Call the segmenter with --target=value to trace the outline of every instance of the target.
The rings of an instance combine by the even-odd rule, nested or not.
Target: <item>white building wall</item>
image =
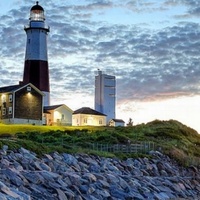
[[[106,124],[106,116],[97,115],[85,114],[74,114],[72,118],[73,118],[72,123],[73,126],[105,126]]]
[[[72,112],[67,110],[65,107],[62,106],[56,109],[55,110],[53,114],[54,114],[53,120],[54,118],[54,123],[57,123],[63,125],[72,125]]]

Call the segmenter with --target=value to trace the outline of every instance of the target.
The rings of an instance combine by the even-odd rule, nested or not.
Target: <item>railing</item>
[[[105,144],[93,143],[89,145],[89,148],[96,151],[101,151],[117,153],[146,153],[152,150],[155,150],[155,146],[153,142],[139,142],[135,144],[127,144],[129,145],[121,144],[112,144],[114,145],[109,144]]]
[[[133,144],[110,144],[92,143],[80,143],[82,142],[76,143],[71,143],[67,142],[62,139],[56,142],[51,142],[45,141],[45,138],[43,138],[41,142],[44,145],[53,145],[62,146],[66,148],[72,149],[73,148],[80,148],[92,150],[102,152],[122,153],[147,153],[152,150],[154,151],[156,148],[156,146],[154,142],[137,142]]]

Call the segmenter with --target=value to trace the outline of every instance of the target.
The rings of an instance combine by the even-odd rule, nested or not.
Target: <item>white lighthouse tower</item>
[[[24,71],[23,80],[23,84],[31,83],[37,87],[39,89],[45,94],[43,101],[43,105],[46,106],[50,105],[50,97],[49,74],[48,64],[47,45],[47,36],[50,28],[45,26],[45,22],[44,9],[39,5],[37,0],[36,5],[35,5],[31,8],[30,12],[29,25],[24,28],[27,35],[26,49],[25,56]]]

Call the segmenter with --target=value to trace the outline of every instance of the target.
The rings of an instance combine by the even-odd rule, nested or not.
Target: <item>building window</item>
[[[101,119],[99,119],[99,124],[102,125],[103,124],[103,120]]]
[[[27,91],[31,92],[31,87],[28,86],[27,89]]]
[[[12,99],[12,94],[10,94],[9,97],[9,102],[12,102],[13,98]]]
[[[87,124],[87,118],[84,118],[84,123]]]
[[[6,108],[3,108],[2,111],[2,115],[6,115]]]
[[[2,98],[2,102],[5,103],[6,101],[6,97],[3,93]]]
[[[65,119],[65,115],[63,113],[61,116],[62,121],[63,120]]]
[[[8,109],[9,114],[12,114],[12,107],[9,107],[9,111]]]

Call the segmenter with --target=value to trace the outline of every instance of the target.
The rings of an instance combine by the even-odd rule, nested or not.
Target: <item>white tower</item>
[[[25,56],[24,72],[23,79],[23,84],[31,83],[39,89],[45,94],[43,101],[43,106],[48,106],[50,103],[50,98],[49,75],[48,63],[47,48],[47,34],[49,31],[49,27],[45,27],[45,22],[44,9],[39,5],[37,0],[36,5],[35,5],[31,8],[30,13],[29,24],[26,28],[25,26],[25,31],[27,35],[26,49]]]
[[[107,125],[110,119],[115,119],[115,115],[116,99],[116,81],[115,76],[108,75],[106,74],[102,74],[102,71],[98,70],[98,74],[99,75],[95,76],[95,110],[96,110],[106,115],[107,115]]]

